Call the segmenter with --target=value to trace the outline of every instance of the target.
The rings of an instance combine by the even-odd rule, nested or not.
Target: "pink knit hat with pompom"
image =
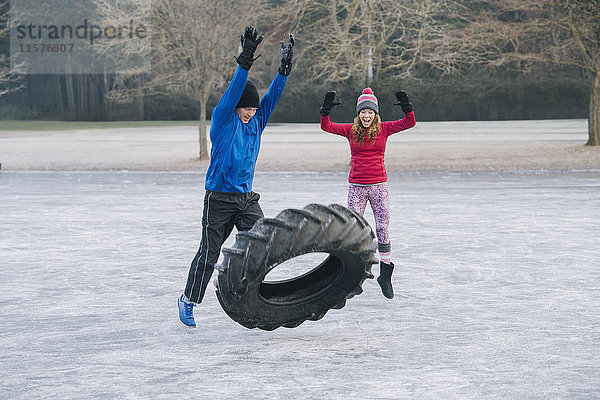
[[[378,107],[378,101],[372,89],[368,87],[363,90],[361,95],[358,97],[356,110],[358,115],[362,109],[372,109],[375,113],[379,114]]]

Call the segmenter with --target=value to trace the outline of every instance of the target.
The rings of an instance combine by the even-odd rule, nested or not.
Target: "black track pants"
[[[264,216],[261,208],[258,202],[260,195],[254,192],[246,193],[234,193],[218,192],[207,190],[205,195],[202,222],[202,237],[199,249],[191,264],[184,294],[194,303],[201,303],[207,287],[214,270],[214,266],[218,259],[222,245],[227,239],[235,226],[238,231],[246,231],[252,228],[256,221]]]

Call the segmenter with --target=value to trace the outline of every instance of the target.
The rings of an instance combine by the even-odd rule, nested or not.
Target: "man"
[[[202,221],[202,236],[199,249],[191,264],[184,293],[178,299],[179,318],[184,325],[190,327],[196,326],[193,314],[193,307],[201,302],[219,256],[222,245],[231,233],[234,226],[240,231],[250,230],[255,222],[264,216],[258,201],[261,196],[251,190],[255,166],[260,146],[261,136],[283,90],[291,69],[294,39],[290,33],[287,45],[281,42],[281,65],[266,94],[260,102],[257,89],[253,82],[248,80],[248,72],[255,60],[254,53],[263,39],[253,27],[247,27],[241,39],[243,50],[236,60],[239,65],[229,86],[219,101],[212,113],[210,136],[212,146],[210,164],[206,173],[204,205]]]

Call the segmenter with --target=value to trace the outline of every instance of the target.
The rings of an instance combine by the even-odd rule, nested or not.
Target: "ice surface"
[[[392,257],[397,266],[393,279],[396,296],[393,300],[384,299],[374,279],[364,283],[364,293],[348,301],[345,308],[331,311],[321,320],[271,332],[242,328],[222,311],[211,288],[195,312],[198,329],[186,329],[177,320],[176,300],[183,288],[189,264],[199,244],[204,179],[200,173],[143,173],[109,172],[82,173],[0,172],[0,399],[106,399],[237,398],[346,399],[600,398],[600,173],[542,174],[406,174],[390,176]],[[266,215],[272,217],[284,208],[301,207],[313,202],[346,204],[346,174],[258,173],[254,181]],[[368,208],[366,219],[374,222]]]

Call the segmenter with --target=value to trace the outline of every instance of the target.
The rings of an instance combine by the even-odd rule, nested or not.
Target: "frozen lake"
[[[188,267],[200,241],[203,177],[200,173],[54,172],[0,172],[0,325],[0,398],[103,399],[166,399],[188,397],[204,399],[274,398],[289,399],[462,399],[485,398],[512,399],[597,399],[600,392],[600,173],[536,174],[399,174],[390,176],[392,257],[397,266],[393,279],[396,296],[393,300],[384,299],[375,280],[366,281],[361,295],[349,300],[342,310],[332,310],[321,320],[271,332],[245,329],[230,319],[220,308],[211,285],[203,304],[195,310],[198,329],[187,329],[178,322],[176,300],[183,289]],[[258,173],[254,181],[266,216],[272,217],[285,208],[300,208],[311,202],[346,204],[346,173]],[[373,223],[369,208],[365,217]]]

